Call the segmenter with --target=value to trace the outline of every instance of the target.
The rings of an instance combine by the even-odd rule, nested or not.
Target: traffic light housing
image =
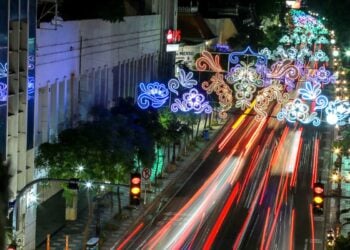
[[[315,214],[319,214],[319,215],[323,214],[324,198],[324,185],[323,183],[317,182],[318,183],[314,183],[313,192],[313,210]]]
[[[130,188],[129,192],[130,196],[130,205],[138,205],[140,204],[141,196],[141,174],[137,173],[133,173],[131,174],[130,183]]]

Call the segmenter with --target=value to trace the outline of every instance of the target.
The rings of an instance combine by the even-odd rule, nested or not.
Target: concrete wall
[[[75,125],[77,121],[88,119],[88,111],[93,105],[113,106],[119,97],[135,97],[137,90],[137,84],[141,81],[149,81],[157,79],[157,74],[161,35],[160,24],[160,15],[151,15],[147,16],[139,16],[125,17],[125,22],[117,23],[112,23],[99,20],[88,20],[63,22],[61,26],[54,27],[47,23],[42,23],[37,31],[37,51],[36,84],[37,88],[36,95],[36,145],[55,139],[61,130]]]

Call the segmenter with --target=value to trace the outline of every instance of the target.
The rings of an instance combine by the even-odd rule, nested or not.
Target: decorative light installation
[[[165,104],[169,97],[169,91],[164,84],[163,84],[156,82],[155,83],[151,83],[147,84],[144,83],[140,83],[139,86],[142,93],[138,96],[137,100],[138,106],[142,109],[147,109],[150,105],[154,108],[159,108]]]
[[[289,122],[294,123],[298,121],[304,124],[308,124],[312,122],[313,126],[319,126],[321,122],[320,118],[317,116],[317,112],[313,112],[310,114],[309,106],[302,101],[301,99],[297,98],[293,100],[293,101],[286,104],[277,115],[277,119],[281,121],[285,119]]]
[[[326,96],[322,95],[321,94],[321,85],[320,83],[312,84],[312,83],[308,81],[306,82],[305,83],[305,88],[300,88],[298,89],[298,93],[301,94],[301,98],[304,100],[313,101],[316,103],[315,110],[320,110],[325,108],[328,104],[328,99]]]
[[[256,103],[254,107],[255,112],[256,111],[257,115],[255,116],[255,120],[260,121],[264,118],[268,116],[266,111],[269,106],[270,103],[275,99],[278,103],[283,105],[288,102],[289,98],[289,94],[287,93],[283,93],[284,89],[283,85],[282,85],[277,81],[273,80],[271,85],[259,91],[258,90],[258,95],[256,97]]]
[[[4,63],[0,63],[0,105],[1,103],[1,102],[5,102],[7,101],[8,91],[7,85],[6,83],[1,81],[1,77],[2,78],[7,78],[8,74],[7,65],[7,63],[3,64]],[[6,82],[7,79],[5,79]]]
[[[345,120],[350,114],[350,104],[348,101],[344,101],[337,100],[333,101],[330,101],[328,105],[325,109],[326,117],[327,122],[331,125],[340,124],[338,123],[345,122],[342,120]]]
[[[325,84],[334,83],[336,82],[337,76],[335,74],[331,75],[331,72],[327,70],[326,69],[324,66],[321,66],[321,67],[317,69],[313,77],[314,80],[321,83],[321,84]]]
[[[210,71],[210,70],[218,73],[220,72],[224,72],[220,64],[220,59],[218,55],[216,55],[213,57],[211,53],[207,51],[203,51],[201,57],[196,60],[196,69],[199,71]]]
[[[210,106],[208,101],[205,101],[205,99],[204,95],[199,93],[197,89],[193,88],[187,93],[184,93],[182,99],[176,98],[171,106],[171,111],[174,112],[178,112],[179,110],[185,112],[194,111],[194,113],[199,114],[203,112],[207,113],[208,114],[212,112],[212,107]]]
[[[178,91],[177,90],[181,84],[182,87],[188,88],[192,88],[195,85],[197,85],[197,81],[193,79],[193,73],[191,72],[190,71],[187,75],[186,72],[182,69],[180,69],[179,75],[177,79],[170,79],[168,82],[168,88],[169,90],[177,95],[178,95]]]
[[[3,64],[4,63],[0,63],[0,78],[6,78],[8,74],[7,65],[7,63]]]
[[[210,94],[214,92],[216,93],[219,99],[219,104],[221,108],[221,112],[220,110],[219,115],[223,119],[227,117],[227,113],[226,111],[230,109],[232,106],[233,101],[232,92],[231,88],[226,83],[222,74],[218,73],[217,73],[211,77],[209,82],[205,80],[202,84],[202,88],[208,93],[206,94]]]
[[[6,102],[7,100],[7,84],[4,83],[0,81],[0,102]]]
[[[253,94],[257,91],[257,87],[263,87],[263,82],[260,76],[256,71],[255,67],[252,67],[254,63],[247,64],[241,61],[240,64],[238,64],[227,74],[226,78],[228,82],[234,85],[235,95],[237,101],[235,105],[238,108],[245,109],[251,106],[251,102],[253,98]]]

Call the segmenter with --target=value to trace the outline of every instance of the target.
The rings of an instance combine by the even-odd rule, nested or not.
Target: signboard
[[[148,168],[143,168],[142,173],[142,177],[146,180],[148,180],[150,178],[151,174],[151,170]]]

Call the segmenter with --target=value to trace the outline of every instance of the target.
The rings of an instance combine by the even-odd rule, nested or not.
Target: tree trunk
[[[89,228],[92,222],[93,216],[93,212],[94,204],[91,202],[90,197],[89,191],[87,191],[88,210],[88,218],[86,223],[85,226],[83,233],[82,250],[85,250],[89,235]]]
[[[201,121],[201,116],[199,116],[199,119],[197,124],[196,133],[196,139],[199,135],[199,129]]]
[[[176,158],[176,145],[177,144],[173,143],[173,148],[172,152],[173,150],[172,159],[171,161],[174,165]]]
[[[118,214],[122,215],[120,214],[122,214],[121,199],[120,192],[120,188],[119,183],[117,187],[117,192],[118,206]]]
[[[204,127],[206,130],[207,126],[208,118],[208,114],[205,114],[205,122]]]

